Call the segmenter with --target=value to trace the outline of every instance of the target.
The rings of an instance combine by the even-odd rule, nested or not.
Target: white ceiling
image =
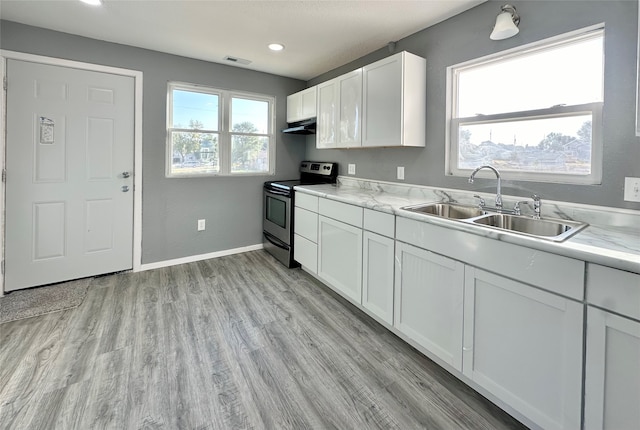
[[[226,55],[252,61],[246,68],[304,80],[308,80],[378,49],[475,6],[486,0],[429,0],[413,1],[365,0],[343,1],[309,0],[286,1],[264,0],[235,0],[229,1],[205,0],[104,0],[101,7],[89,6],[77,0],[0,0],[0,18],[7,20],[92,38],[154,50],[213,62],[231,64],[223,59]],[[285,45],[285,51],[273,52],[267,49],[267,43],[278,42]]]

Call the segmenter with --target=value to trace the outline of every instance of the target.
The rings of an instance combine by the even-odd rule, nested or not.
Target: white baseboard
[[[138,272],[176,265],[199,261],[208,259],[217,258],[225,256],[247,252],[256,250],[263,249],[263,243],[254,245],[243,247],[220,251],[210,253],[191,256],[175,259],[145,264],[142,264],[139,269],[134,271]]]

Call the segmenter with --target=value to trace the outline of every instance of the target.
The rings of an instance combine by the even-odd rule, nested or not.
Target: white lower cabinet
[[[458,370],[462,370],[463,310],[464,264],[449,258],[400,242],[396,242],[395,301],[395,316],[394,326],[402,333],[423,348]]]
[[[318,227],[318,276],[339,293],[349,299],[359,304],[361,303],[362,287],[362,229],[324,216],[319,216]]]
[[[301,264],[301,265],[312,273],[317,274],[317,244],[309,240],[302,236],[295,234],[294,237],[294,259]]]
[[[547,430],[560,429],[640,429],[640,310],[639,275],[590,264],[585,278],[584,262],[459,232],[331,200],[301,194],[296,204],[295,258],[330,287],[380,321],[393,326],[392,330],[411,344],[465,379],[527,425]],[[586,349],[583,341],[586,314]]]
[[[585,430],[598,429],[640,429],[640,322],[589,306],[587,316],[587,333],[585,395]]]
[[[363,271],[362,306],[383,321],[390,325],[393,325],[394,273],[394,240],[368,231],[364,231],[363,236]]]
[[[537,425],[545,429],[579,429],[581,425],[582,369],[584,304],[469,266],[465,267],[463,369],[463,374],[468,377]]]
[[[317,274],[317,254],[318,206],[318,197],[310,196],[303,194],[297,194],[294,216],[295,223],[294,232],[294,259],[302,265],[306,269],[312,273]]]

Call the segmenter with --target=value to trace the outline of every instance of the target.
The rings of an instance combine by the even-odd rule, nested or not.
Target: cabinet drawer
[[[363,208],[327,199],[319,199],[319,214],[358,227],[362,228],[363,220]]]
[[[319,197],[295,191],[295,206],[303,208],[313,212],[318,212],[318,203]]]
[[[594,264],[588,264],[587,269],[586,295],[588,303],[619,313],[626,316],[640,320],[640,275],[633,273]]]
[[[298,262],[305,268],[314,274],[317,273],[317,245],[301,236],[294,234],[294,259]]]
[[[385,236],[393,238],[395,233],[395,216],[393,215],[368,209],[364,209],[364,229]]]
[[[295,234],[302,236],[311,241],[317,243],[318,214],[296,206],[295,211]]]

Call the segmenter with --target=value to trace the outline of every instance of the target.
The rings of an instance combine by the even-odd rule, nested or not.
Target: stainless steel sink
[[[588,225],[586,223],[557,219],[548,218],[536,219],[524,216],[504,214],[491,214],[486,216],[477,218],[472,221],[475,224],[487,226],[518,233],[551,240],[556,241],[563,241]]]
[[[483,210],[476,206],[470,206],[451,203],[428,203],[430,204],[425,204],[403,207],[401,209],[413,212],[446,218],[460,220],[473,218],[485,214]]]
[[[550,218],[535,219],[531,217],[511,214],[488,212],[477,206],[472,206],[453,203],[429,203],[404,207],[400,209],[429,216],[444,218],[482,227],[489,227],[507,232],[560,242],[565,240],[584,228],[589,224],[574,221]]]

